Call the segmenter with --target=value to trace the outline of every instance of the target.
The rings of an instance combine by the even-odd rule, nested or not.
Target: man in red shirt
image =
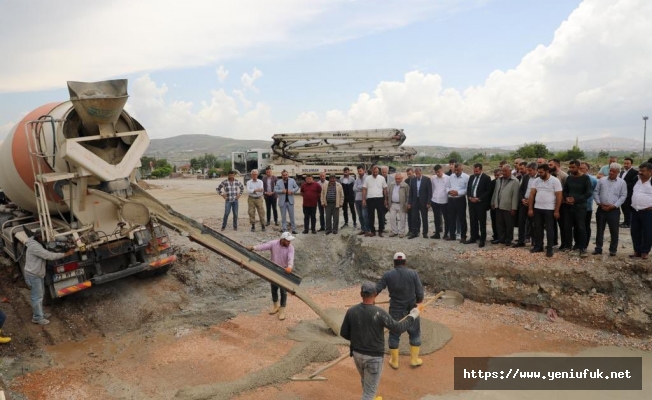
[[[304,229],[302,233],[307,234],[311,223],[312,228],[311,230],[313,234],[317,233],[315,225],[316,225],[316,212],[319,200],[320,200],[322,188],[320,184],[313,181],[313,178],[310,174],[305,177],[306,182],[301,185],[301,191],[303,199]]]

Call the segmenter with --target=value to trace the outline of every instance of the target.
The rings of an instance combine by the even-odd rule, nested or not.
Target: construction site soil
[[[348,351],[347,342],[333,335],[310,307],[290,295],[285,322],[266,312],[271,303],[268,283],[235,264],[174,233],[170,235],[180,261],[166,274],[143,279],[131,277],[101,285],[64,299],[49,308],[52,323],[47,326],[32,325],[28,289],[7,260],[0,257],[0,295],[10,302],[0,304],[8,317],[2,332],[12,336],[10,344],[0,346],[0,385],[8,399],[326,399],[352,399],[360,397],[360,378],[350,358],[323,372],[324,381],[289,381],[291,376],[305,376]],[[611,398],[652,398],[650,366],[651,263],[627,259],[631,246],[627,230],[621,230],[621,248],[617,257],[592,257],[585,260],[568,253],[557,254],[551,259],[524,250],[490,246],[483,248],[430,239],[362,238],[351,227],[341,229],[338,235],[299,234],[293,243],[296,250],[295,271],[304,278],[300,286],[305,294],[338,324],[349,304],[359,302],[359,283],[366,279],[376,280],[391,267],[391,255],[396,251],[405,251],[410,267],[417,269],[430,295],[445,289],[460,291],[468,300],[458,308],[436,303],[422,314],[424,363],[419,369],[409,368],[409,358],[402,355],[398,371],[385,366],[379,392],[386,399],[478,398],[482,393],[492,398],[524,398],[524,392],[453,392],[453,357],[468,356],[499,356],[517,353],[546,353],[606,355],[633,354],[644,357],[644,391],[626,394],[611,392]],[[147,192],[172,208],[217,230],[221,226],[224,201],[215,194],[216,180],[177,180],[153,181]],[[245,199],[240,200],[239,229],[235,232],[228,223],[225,235],[246,246],[278,238],[280,228],[250,232]],[[557,398],[601,398],[602,394],[575,392],[567,394],[555,392]],[[300,196],[296,203],[298,230],[303,230]],[[527,398],[548,398],[550,394],[529,392]],[[548,318],[548,310],[554,309],[559,318]],[[386,291],[377,300],[387,300]]]

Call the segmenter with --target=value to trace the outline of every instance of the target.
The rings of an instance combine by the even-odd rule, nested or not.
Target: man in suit
[[[633,191],[634,186],[638,180],[638,171],[632,167],[633,161],[630,157],[624,158],[623,169],[618,176],[625,181],[627,186],[627,197],[621,208],[624,218],[623,223],[619,226],[622,228],[630,228],[631,208],[631,202]]]
[[[490,207],[492,188],[491,178],[487,175],[483,173],[483,167],[481,163],[477,163],[473,165],[474,175],[470,177],[467,187],[468,207],[469,211],[470,229],[470,236],[469,240],[465,240],[462,244],[471,244],[479,242],[479,247],[484,247],[486,240],[486,229],[487,211]]]
[[[404,238],[407,215],[407,210],[409,195],[409,186],[403,181],[403,177],[401,173],[396,173],[394,176],[394,181],[388,184],[388,205],[390,209],[389,216],[389,220],[391,232],[388,236],[392,237],[399,236],[399,238]]]
[[[526,165],[526,173],[522,175],[519,190],[518,217],[518,241],[512,247],[517,248],[524,247],[527,239],[528,241],[533,235],[533,219],[528,216],[528,204],[530,192],[537,175],[537,164],[533,162]]]
[[[291,230],[292,234],[297,234],[294,213],[294,195],[299,192],[300,188],[293,178],[289,178],[289,174],[286,170],[282,170],[282,179],[277,181],[274,192],[278,194],[278,204],[281,211],[282,223],[282,229],[284,232],[288,232],[286,215],[289,213],[290,217]]]
[[[412,216],[413,220],[410,234],[407,239],[416,238],[418,235],[420,224],[422,225],[422,233],[424,238],[428,238],[428,215],[430,207],[430,201],[432,197],[432,183],[430,178],[422,175],[422,170],[418,166],[415,170],[415,176],[410,185],[410,189],[408,206],[412,211]]]

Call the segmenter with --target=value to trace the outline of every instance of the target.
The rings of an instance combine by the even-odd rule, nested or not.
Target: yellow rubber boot
[[[11,338],[9,337],[5,337],[1,335],[1,329],[0,331],[0,344],[5,344],[10,342],[11,340]]]
[[[394,369],[398,369],[399,367],[399,349],[389,349],[390,356],[389,365]]]
[[[376,400],[382,400],[383,399],[382,396],[377,396],[373,399]]]
[[[279,310],[280,306],[279,307],[279,302],[274,302],[273,305],[272,309],[269,312],[270,316],[271,315],[275,314],[280,311]]]
[[[285,307],[280,307],[279,310],[278,315],[278,319],[280,320],[284,320],[286,316],[285,315]]]
[[[411,356],[411,361],[410,363],[412,367],[417,367],[422,365],[423,361],[419,358],[420,346],[411,346],[410,352]]]

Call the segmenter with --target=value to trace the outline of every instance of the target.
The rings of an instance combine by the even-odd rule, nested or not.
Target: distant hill
[[[220,158],[230,159],[233,151],[242,151],[254,148],[269,148],[273,141],[235,139],[217,136],[194,134],[187,134],[164,139],[153,139],[145,155],[158,158],[165,158],[170,162],[188,162],[191,158],[201,156],[206,153],[213,154]]]
[[[189,134],[163,139],[153,139],[146,155],[158,158],[166,158],[169,162],[180,163],[188,162],[191,158],[200,156],[206,153],[213,154],[219,158],[230,159],[233,151],[242,151],[254,148],[269,148],[273,141],[257,140],[246,140],[207,135]],[[475,146],[463,147],[431,146],[425,146],[413,145],[419,156],[443,157],[453,151],[457,151],[465,158],[469,158],[478,153],[489,155],[498,154],[507,154],[521,146],[520,145],[497,147],[479,147]],[[586,152],[597,152],[602,150],[620,152],[627,152],[640,151],[642,147],[642,141],[628,138],[610,137],[579,141],[579,147]],[[575,140],[564,140],[566,141],[543,142],[551,151],[568,150],[574,145]]]

